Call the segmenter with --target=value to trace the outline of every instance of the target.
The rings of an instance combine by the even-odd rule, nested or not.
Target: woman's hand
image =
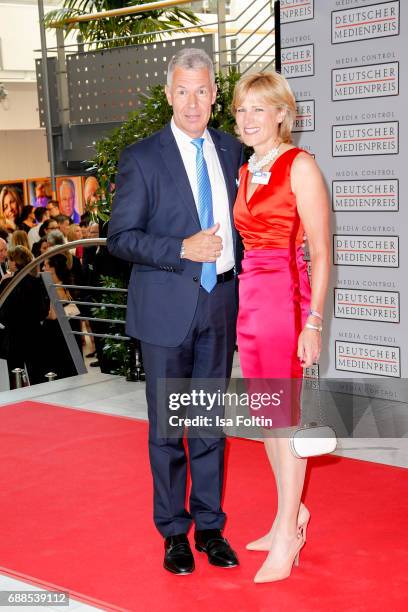
[[[297,353],[299,360],[300,358],[302,368],[310,367],[319,360],[321,349],[321,333],[315,329],[304,328],[299,336],[298,343],[298,349]]]

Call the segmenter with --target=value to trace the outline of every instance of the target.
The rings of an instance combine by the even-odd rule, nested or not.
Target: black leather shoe
[[[194,560],[188,539],[186,534],[179,534],[174,536],[170,536],[165,539],[165,547],[164,568],[174,574],[185,575],[192,573],[195,569]]]
[[[210,564],[220,567],[227,568],[239,565],[238,559],[235,553],[230,546],[228,542],[222,535],[220,529],[211,529],[207,530],[197,530],[195,533],[195,546],[198,551],[206,553]]]

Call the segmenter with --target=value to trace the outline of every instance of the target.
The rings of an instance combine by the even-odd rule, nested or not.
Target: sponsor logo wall
[[[406,121],[408,98],[408,58],[403,40],[404,24],[408,27],[408,4],[397,0],[382,2],[368,0],[281,0],[282,73],[288,78],[297,102],[297,113],[294,131],[295,144],[314,154],[326,180],[331,202],[333,265],[325,318],[324,342],[325,348],[318,371],[322,377],[346,378],[381,377],[392,379],[408,376],[408,311],[401,306],[408,301],[408,263],[407,250],[408,220],[407,155],[408,130]]]

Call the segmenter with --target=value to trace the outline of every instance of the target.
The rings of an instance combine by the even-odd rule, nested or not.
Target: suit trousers
[[[160,396],[157,382],[166,379],[220,379],[225,390],[231,373],[236,331],[236,280],[231,280],[216,285],[210,294],[200,287],[197,308],[189,331],[182,344],[176,347],[165,347],[142,342],[141,346],[146,376],[146,392],[149,422],[149,454],[154,486],[154,521],[157,528],[164,537],[188,532],[193,519],[197,529],[223,529],[226,517],[221,506],[224,466],[225,437],[187,437],[191,482],[191,490],[189,498],[189,510],[185,508],[187,477],[187,456],[182,434],[177,437],[162,437],[159,419],[167,419],[169,413],[166,398]]]

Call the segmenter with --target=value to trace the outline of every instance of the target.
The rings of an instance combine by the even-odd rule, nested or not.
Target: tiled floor
[[[0,406],[29,399],[86,410],[98,411],[98,412],[143,419],[147,419],[147,413],[144,389],[144,383],[127,382],[122,378],[100,373],[99,371],[90,371],[88,374],[7,392],[0,393]],[[367,438],[365,439],[341,439],[336,453],[343,456],[408,468],[408,439]],[[25,612],[43,610],[62,610],[89,611],[97,609],[71,599],[69,607],[35,606],[14,607],[5,609],[21,609]],[[0,574],[0,591],[40,590],[26,583],[15,580]],[[241,374],[238,362],[236,360],[233,371],[233,377],[240,378]]]

